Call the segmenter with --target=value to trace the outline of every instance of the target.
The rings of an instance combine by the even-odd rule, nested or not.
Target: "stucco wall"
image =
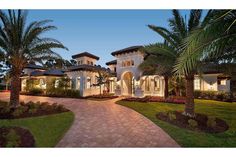
[[[96,62],[98,60],[89,57],[91,57],[83,56],[83,57],[76,58],[77,64],[80,61],[80,62],[82,61],[83,63],[82,64],[87,64],[87,61],[89,61],[89,62],[93,62],[93,65],[96,64]],[[81,64],[81,63],[80,63]],[[91,64],[90,65],[91,65]]]
[[[120,80],[122,76],[125,72],[131,72],[134,76],[136,80],[139,80],[142,73],[138,68],[138,67],[143,61],[143,57],[144,59],[143,53],[139,51],[135,52],[132,52],[124,54],[118,55],[116,56],[117,60],[117,67],[116,65],[117,73],[117,79]],[[123,67],[122,66],[122,62],[125,61],[130,61],[128,60],[132,60],[134,61],[134,65],[133,66]]]
[[[218,85],[217,80],[217,79],[219,75],[220,74],[203,74],[201,77],[197,75],[196,74],[195,79],[200,79],[200,90],[203,91],[220,91],[229,92],[230,90],[230,80],[226,80],[225,79],[226,83],[225,85]]]
[[[97,80],[96,76],[98,76],[98,73],[94,72],[86,71],[72,71],[70,72],[66,72],[67,76],[72,79],[72,81],[74,84],[73,88],[79,90],[80,90],[80,92],[81,96],[85,96],[94,95],[100,94],[100,91],[99,86],[94,86],[92,85],[97,83],[96,80]],[[90,84],[90,86],[88,86],[88,78],[90,78],[91,79]],[[104,86],[102,86],[102,91],[104,90]],[[78,79],[79,78],[81,79]]]

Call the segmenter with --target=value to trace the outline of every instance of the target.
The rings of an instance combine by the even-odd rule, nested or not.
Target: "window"
[[[80,61],[78,61],[78,65],[80,65]]]
[[[55,83],[55,88],[58,88],[59,86],[59,80],[56,80]]]
[[[131,64],[131,62],[129,61],[127,61],[127,66],[130,66]]]
[[[91,65],[93,65],[93,62],[91,62]]]
[[[126,65],[125,61],[122,62],[122,67],[125,67]]]
[[[154,90],[156,91],[160,91],[160,81],[159,77],[155,77],[154,80]]]
[[[134,66],[134,62],[135,61],[131,60],[131,66]]]
[[[218,85],[226,85],[226,79],[218,79],[217,82]]]
[[[114,67],[114,72],[116,72],[116,67]]]
[[[89,77],[87,77],[87,88],[90,88],[91,86],[91,78]]]
[[[80,89],[80,77],[77,77],[77,87],[75,88]]]
[[[195,79],[194,80],[194,89],[196,90],[200,90],[200,80],[201,79],[197,78]]]
[[[45,89],[46,87],[46,83],[44,79],[41,79],[39,80],[40,84],[40,88]]]
[[[148,77],[145,79],[145,89],[146,91],[150,91],[150,81]]]

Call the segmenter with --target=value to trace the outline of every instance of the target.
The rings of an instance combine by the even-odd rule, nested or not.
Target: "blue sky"
[[[167,21],[172,15],[171,10],[29,10],[28,19],[29,21],[36,20],[41,20],[48,19],[53,20],[52,24],[58,27],[58,30],[52,31],[44,35],[46,36],[55,38],[62,42],[67,48],[68,46],[69,51],[61,50],[56,50],[63,58],[67,59],[71,59],[71,56],[78,53],[86,51],[94,54],[100,57],[98,63],[105,67],[105,63],[109,61],[114,59],[110,53],[117,50],[130,46],[139,45],[143,45],[157,42],[162,41],[162,38],[156,33],[151,30],[147,27],[148,24],[152,24],[160,26],[168,27]],[[185,15],[189,14],[189,10],[181,10],[181,14]]]

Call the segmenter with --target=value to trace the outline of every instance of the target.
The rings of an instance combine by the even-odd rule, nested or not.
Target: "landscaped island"
[[[184,111],[184,104],[163,103],[161,102],[144,102],[146,103],[131,101],[118,101],[117,103],[124,106],[131,108],[145,116],[159,126],[164,130],[183,147],[235,147],[236,145],[236,103],[221,102],[217,101],[209,100],[203,100],[195,99],[196,107],[196,113],[207,115],[209,117],[217,118],[221,119],[225,121],[229,127],[228,130],[221,133],[207,133],[200,130],[191,130],[179,127],[157,118],[157,114],[166,112],[175,111]]]
[[[11,108],[7,102],[0,101],[0,129],[1,133],[0,138],[0,147],[54,147],[64,135],[71,125],[73,121],[74,117],[73,113],[62,106],[61,105],[37,102],[37,103],[30,102],[26,103],[21,103],[21,106],[15,109]]]

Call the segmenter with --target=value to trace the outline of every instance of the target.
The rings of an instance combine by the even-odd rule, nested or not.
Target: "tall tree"
[[[191,33],[185,40],[182,46],[184,50],[179,58],[175,67],[176,73],[180,75],[188,75],[197,67],[201,66],[203,62],[211,62],[213,61],[219,64],[223,64],[228,63],[229,66],[236,62],[236,10],[210,10],[204,19],[200,27]],[[231,89],[233,85],[231,84]],[[232,96],[232,89],[231,93]]]
[[[172,12],[173,16],[172,18],[168,20],[170,29],[165,28],[152,25],[148,25],[149,27],[150,28],[163,37],[165,41],[169,44],[178,56],[183,52],[182,45],[181,45],[185,38],[189,36],[189,34],[197,28],[198,28],[201,22],[201,17],[202,11],[200,10],[192,10],[190,11],[190,15],[188,21],[186,21],[184,17],[180,14],[178,10],[173,10]],[[185,76],[186,84],[186,97],[185,114],[190,116],[194,116],[194,73],[193,71],[187,75],[183,75]]]
[[[20,76],[24,67],[31,61],[36,62],[41,62],[46,59],[53,57],[60,58],[60,56],[51,49],[56,48],[60,48],[67,49],[62,43],[55,39],[50,38],[42,37],[42,34],[52,30],[56,29],[56,27],[48,24],[51,20],[35,21],[30,23],[26,26],[27,20],[27,12],[19,10],[17,11],[13,10],[3,11],[1,9],[0,14],[0,54],[4,55],[5,60],[8,61],[11,66],[10,70],[11,80],[11,85],[10,104],[13,108],[19,105],[20,80]]]

